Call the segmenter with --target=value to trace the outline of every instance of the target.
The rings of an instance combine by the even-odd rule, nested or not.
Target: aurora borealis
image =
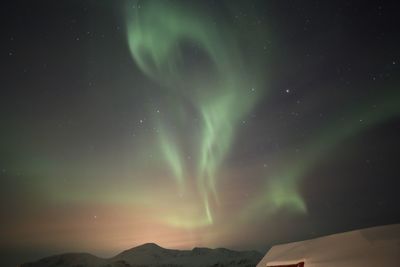
[[[271,245],[369,226],[399,222],[400,208],[397,199],[399,184],[398,166],[400,103],[399,79],[400,47],[394,1],[337,1],[323,4],[317,1],[169,1],[69,1],[9,2],[5,8],[10,25],[5,35],[2,65],[4,71],[0,101],[1,116],[0,165],[0,240],[1,256],[13,264],[51,254],[69,251],[87,251],[103,257],[146,242],[153,242],[168,248],[190,249],[196,246],[267,250]]]
[[[262,83],[256,80],[261,76],[250,72],[257,70],[249,59],[245,60],[236,38],[229,35],[230,29],[220,29],[199,9],[195,10],[160,2],[149,2],[140,10],[128,6],[128,17],[127,28],[128,41],[133,58],[143,72],[156,81],[174,96],[173,105],[181,110],[171,112],[174,118],[178,118],[173,124],[179,130],[167,129],[161,121],[155,125],[159,135],[161,150],[154,153],[164,155],[164,160],[170,168],[181,196],[185,193],[188,183],[194,183],[195,191],[199,196],[191,210],[196,209],[202,203],[203,214],[199,217],[181,215],[170,221],[174,224],[191,227],[213,224],[213,216],[210,202],[219,203],[217,184],[219,168],[230,148],[234,137],[236,124],[252,109],[259,93],[254,90]],[[177,144],[178,136],[188,137],[188,142],[194,146],[190,149],[183,149],[183,144]],[[195,124],[185,121],[185,115],[180,116],[179,112],[186,114],[190,108],[197,120]],[[185,49],[199,54],[197,59],[189,63]],[[188,170],[186,160],[181,155],[189,153],[194,162],[192,168]],[[189,131],[187,125],[194,130],[194,132]]]

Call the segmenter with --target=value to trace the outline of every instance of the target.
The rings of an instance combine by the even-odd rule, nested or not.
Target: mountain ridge
[[[254,267],[261,259],[263,255],[256,251],[237,251],[224,248],[216,248],[214,249],[202,247],[196,247],[191,250],[181,250],[164,248],[154,243],[146,243],[141,245],[125,250],[111,258],[101,258],[88,253],[67,253],[47,257],[34,262],[24,263],[19,267],[232,267]]]

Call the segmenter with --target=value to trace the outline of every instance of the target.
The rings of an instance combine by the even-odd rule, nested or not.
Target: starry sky
[[[84,251],[107,257],[142,243],[153,242],[168,248],[189,249],[199,246],[266,251],[272,245],[365,227],[400,222],[398,153],[400,149],[400,35],[398,31],[398,4],[394,1],[144,1],[66,0],[62,1],[10,1],[2,6],[0,121],[0,256],[10,265],[66,251]]]

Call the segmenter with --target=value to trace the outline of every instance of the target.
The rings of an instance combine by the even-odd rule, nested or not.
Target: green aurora
[[[195,135],[190,141],[197,145],[194,149],[196,154],[196,174],[188,173],[181,146],[174,140],[183,133],[169,132],[160,125],[160,152],[165,156],[164,162],[169,165],[180,192],[184,189],[187,180],[194,175],[197,180],[197,188],[202,198],[203,218],[190,218],[188,222],[181,218],[167,219],[174,225],[196,227],[214,223],[210,202],[219,203],[217,183],[220,168],[233,144],[237,125],[255,106],[259,98],[266,95],[265,89],[265,79],[258,69],[268,62],[266,58],[248,58],[238,37],[238,33],[229,28],[220,20],[212,19],[203,11],[157,2],[147,2],[141,9],[127,9],[127,37],[132,57],[143,72],[170,93],[177,97],[174,104],[185,109],[188,101],[200,116],[200,135]],[[295,212],[307,213],[307,205],[298,190],[298,184],[303,175],[341,141],[398,114],[398,94],[388,96],[377,102],[378,110],[374,112],[369,112],[372,103],[360,104],[360,108],[353,108],[345,115],[352,117],[344,122],[339,120],[330,127],[321,131],[303,150],[304,155],[301,160],[285,161],[285,167],[275,168],[274,174],[266,177],[263,193],[253,199],[241,213],[242,220],[254,219],[254,214],[268,214],[287,207]],[[207,61],[206,66],[185,61],[185,45],[190,44],[202,52]]]
[[[192,218],[191,221],[197,221],[201,225],[214,223],[210,202],[218,204],[218,192],[217,188],[219,169],[232,145],[235,134],[235,128],[239,121],[243,119],[254,106],[262,93],[258,88],[263,88],[263,79],[258,75],[254,75],[259,63],[246,57],[239,45],[239,40],[229,28],[223,27],[223,23],[213,21],[199,10],[186,9],[182,6],[173,6],[164,4],[160,2],[148,2],[141,9],[129,10],[127,22],[127,33],[130,50],[135,61],[143,72],[156,81],[169,92],[173,93],[176,98],[174,105],[185,108],[189,105],[200,117],[199,135],[192,138],[191,142],[195,144],[196,162],[195,171],[187,174],[180,144],[173,141],[174,133],[163,128],[161,124],[157,125],[160,129],[160,151],[165,157],[165,163],[169,165],[180,191],[184,188],[185,180],[195,176],[197,181],[197,188],[202,198],[200,202],[204,207],[204,219]],[[185,61],[185,46],[190,45],[202,53],[203,59],[207,63],[200,64]],[[179,225],[194,225],[190,222],[178,222]],[[185,69],[192,69],[188,73]]]

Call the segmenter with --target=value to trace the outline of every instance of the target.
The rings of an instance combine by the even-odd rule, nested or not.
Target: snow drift
[[[309,240],[279,245],[273,246],[256,267],[343,267],[353,267],[400,266],[400,224],[391,225],[376,227],[336,234]]]

